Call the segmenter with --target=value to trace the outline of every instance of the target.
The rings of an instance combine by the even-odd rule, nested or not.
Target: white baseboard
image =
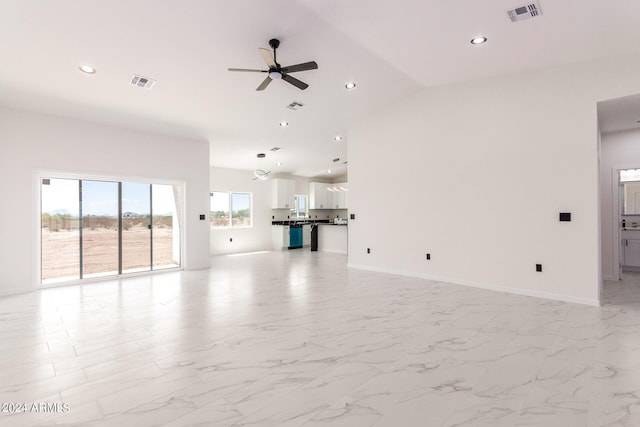
[[[3,297],[16,295],[28,293],[32,292],[35,290],[32,288],[25,289],[23,288],[14,288],[10,289],[0,290],[0,297]]]
[[[400,271],[389,269],[363,265],[359,265],[348,263],[348,268],[398,275],[454,284],[489,290],[520,295],[567,302],[593,306],[600,306],[600,301],[596,299],[575,297],[566,295],[525,289],[513,288],[483,283],[460,279],[413,272]]]

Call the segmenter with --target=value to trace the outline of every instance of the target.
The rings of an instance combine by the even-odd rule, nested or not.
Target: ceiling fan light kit
[[[263,48],[259,48],[260,53],[268,67],[267,70],[246,69],[234,68],[229,68],[228,71],[243,72],[252,72],[267,73],[267,77],[256,89],[256,91],[263,91],[270,84],[272,80],[283,80],[292,85],[304,91],[309,85],[291,76],[290,73],[318,69],[317,63],[313,61],[282,67],[277,61],[277,56],[276,51],[280,44],[279,39],[271,39],[268,43],[273,50],[273,54],[267,49]]]

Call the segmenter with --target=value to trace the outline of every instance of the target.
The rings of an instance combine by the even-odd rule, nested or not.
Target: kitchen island
[[[348,254],[348,229],[346,224],[340,224],[342,225],[327,223],[322,223],[317,225],[318,229],[318,251],[330,252],[344,254]]]

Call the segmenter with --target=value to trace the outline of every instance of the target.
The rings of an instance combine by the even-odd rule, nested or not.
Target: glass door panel
[[[119,237],[118,226],[118,213],[119,209],[118,198],[118,183],[114,182],[82,180],[81,184],[82,200],[82,254],[83,278],[118,274],[118,249],[118,241]]]
[[[41,274],[43,283],[80,279],[80,260],[79,181],[71,179],[47,179],[41,180]]]
[[[122,252],[122,273],[151,270],[151,225],[150,221],[151,207],[151,203],[150,184],[135,183],[129,182],[122,182],[122,240],[121,244]]]
[[[178,208],[178,186],[153,184],[152,187],[152,211],[153,219],[152,224],[153,270],[180,266],[180,248]]]

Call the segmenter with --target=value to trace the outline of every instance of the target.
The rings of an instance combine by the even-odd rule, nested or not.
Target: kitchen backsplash
[[[325,220],[335,218],[347,219],[348,215],[348,209],[318,209],[316,210],[310,210],[310,216],[309,218],[312,222],[314,219],[321,220]],[[284,221],[289,219],[290,211],[287,209],[272,209],[272,220],[279,221]],[[302,221],[302,218],[298,219]]]

